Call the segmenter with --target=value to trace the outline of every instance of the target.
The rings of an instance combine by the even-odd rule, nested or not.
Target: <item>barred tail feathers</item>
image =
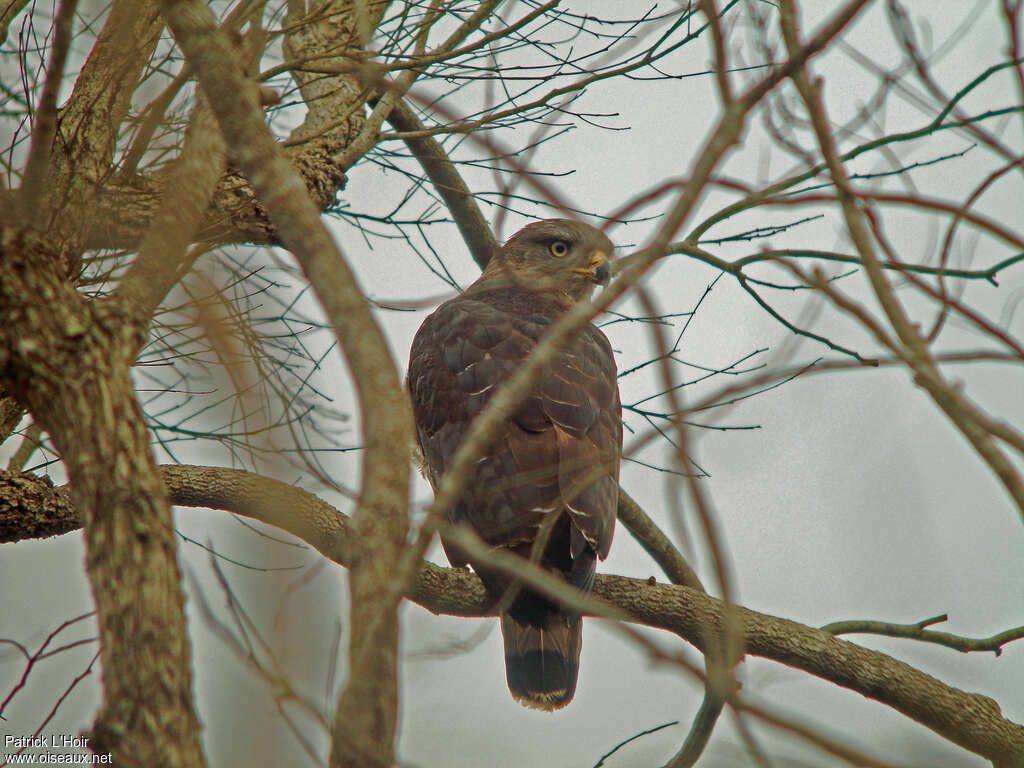
[[[582,622],[580,617],[558,612],[548,612],[540,625],[520,623],[507,614],[501,616],[501,627],[504,641],[507,683],[512,696],[521,704],[530,708],[550,711],[562,708],[572,700],[576,688],[582,635]]]

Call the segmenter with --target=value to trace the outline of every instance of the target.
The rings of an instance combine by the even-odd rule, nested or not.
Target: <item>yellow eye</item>
[[[549,248],[551,255],[557,258],[562,258],[569,252],[569,245],[564,241],[555,241],[550,244]]]

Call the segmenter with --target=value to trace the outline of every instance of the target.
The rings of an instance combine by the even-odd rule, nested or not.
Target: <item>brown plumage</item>
[[[459,499],[448,514],[451,522],[469,525],[486,543],[529,557],[537,535],[546,536],[539,563],[581,589],[590,589],[598,558],[607,557],[615,523],[622,426],[614,356],[604,333],[589,324],[547,365],[537,385],[480,458]],[[613,246],[606,236],[588,225],[566,219],[533,223],[514,235],[488,264],[480,278],[461,295],[445,303],[424,321],[413,342],[408,377],[419,441],[430,482],[435,489],[471,423],[499,387],[530,353],[549,325],[574,304],[590,296],[596,283],[606,283]],[[567,705],[575,691],[581,642],[581,617],[524,588],[501,618],[509,689],[520,704],[550,711]],[[469,560],[456,547],[442,540],[450,562],[458,567],[471,563],[497,600],[509,587],[509,579]]]

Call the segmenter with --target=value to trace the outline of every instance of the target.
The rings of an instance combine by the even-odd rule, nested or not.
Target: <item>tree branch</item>
[[[1024,638],[1024,626],[1009,629],[985,638],[971,638],[926,629],[934,624],[947,621],[949,616],[944,614],[911,624],[897,624],[873,620],[847,620],[835,622],[825,625],[822,629],[835,635],[860,633],[911,639],[941,645],[964,653],[975,652],[992,652],[997,656],[1001,655],[1003,646],[1011,642]]]
[[[673,632],[702,650],[709,627],[722,631],[726,619],[741,632],[746,652],[792,666],[886,704],[962,747],[1009,768],[1024,754],[1024,727],[1003,717],[997,703],[983,695],[959,690],[885,654],[839,639],[827,631],[722,602],[695,589],[618,576],[597,574],[592,595],[628,615],[628,620]],[[190,466],[163,466],[159,469],[172,503],[223,509],[271,523],[303,538],[335,562],[348,566],[360,548],[355,540],[360,534],[344,514],[300,488],[239,470]],[[48,514],[51,527],[36,534],[75,530],[77,518],[64,490],[52,488],[47,481],[26,475],[0,475],[0,542],[28,537],[28,531],[19,536],[14,526],[32,524]],[[436,614],[467,616],[493,616],[493,600],[477,576],[463,569],[449,569],[422,561],[417,580],[409,589],[408,597]],[[530,564],[520,561],[517,567],[524,573]]]
[[[842,161],[837,152],[820,93],[820,84],[812,84],[803,66],[793,72],[793,81],[801,95],[812,123],[819,147],[833,183],[848,232],[862,262],[871,287],[900,344],[896,351],[905,361],[918,383],[970,443],[978,455],[992,470],[1024,517],[1024,480],[996,443],[983,415],[963,397],[962,393],[948,383],[934,364],[924,340],[895,295],[877,256],[864,220],[864,215],[857,206],[857,196],[851,187]],[[780,26],[791,57],[800,49],[792,0],[781,0]],[[956,208],[958,214],[972,220],[974,215]],[[892,200],[892,196],[874,196],[878,199]]]
[[[361,413],[364,448],[360,502],[353,518],[363,549],[351,564],[350,590],[352,598],[348,680],[335,713],[331,765],[392,765],[397,709],[398,596],[390,585],[405,544],[410,473],[407,453],[411,438],[411,409],[384,337],[344,258],[326,230],[300,176],[276,144],[262,116],[257,86],[234,66],[230,45],[207,6],[197,0],[163,0],[160,7],[215,113],[234,161],[250,181],[268,212],[283,244],[296,256],[325,311],[352,372]]]
[[[476,263],[483,269],[498,246],[490,227],[477,206],[475,199],[445,151],[437,141],[428,135],[408,137],[404,139],[406,145],[416,158],[450,212]],[[405,100],[399,100],[389,114],[387,120],[398,132],[423,131],[423,126]]]
[[[226,163],[224,140],[206,100],[199,94],[180,155],[175,162],[167,180],[167,192],[141,243],[135,260],[118,284],[113,299],[127,303],[138,330],[138,350],[144,344],[151,319],[165,296],[180,280],[203,251],[201,247],[188,248],[201,224]]]
[[[19,204],[23,220],[30,220],[39,214],[38,203],[44,188],[57,122],[57,98],[62,83],[67,55],[72,41],[72,28],[77,6],[77,0],[62,0],[54,24],[54,40],[46,80],[35,116],[29,154],[19,191]]]
[[[680,584],[706,592],[698,576],[668,537],[620,485],[618,497],[617,516],[620,521],[661,568],[672,583]]]
[[[46,213],[37,217],[58,231],[73,244],[73,251],[83,247],[93,226],[105,223],[96,214],[94,204],[102,182],[110,172],[120,127],[127,115],[132,96],[159,38],[162,26],[155,4],[149,0],[115,0],[101,32],[77,78],[73,92],[60,113],[60,140],[64,142],[59,150],[50,153],[50,168],[43,188],[46,196],[40,205]]]
[[[24,230],[5,236],[0,261],[0,381],[30,412],[35,422],[49,434],[67,469],[71,495],[85,527],[86,562],[99,625],[103,673],[102,705],[93,725],[90,744],[98,753],[111,752],[116,763],[123,766],[186,765],[200,767],[205,764],[199,737],[200,728],[193,704],[190,653],[170,506],[157,473],[148,431],[130,377],[130,330],[116,308],[88,304],[63,274],[63,260]]]

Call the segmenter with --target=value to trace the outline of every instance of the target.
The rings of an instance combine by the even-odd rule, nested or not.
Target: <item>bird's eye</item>
[[[562,258],[569,252],[569,245],[564,241],[553,241],[549,247],[550,253],[557,258]]]

